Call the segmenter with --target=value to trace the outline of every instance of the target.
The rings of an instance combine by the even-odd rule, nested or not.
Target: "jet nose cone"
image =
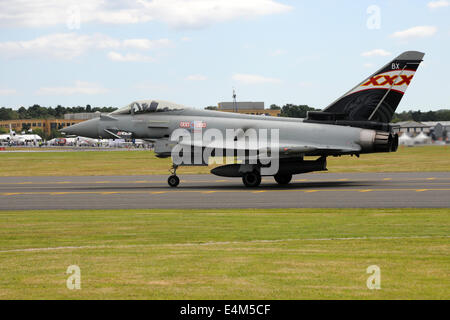
[[[62,129],[59,131],[69,135],[74,135],[93,138],[97,138],[98,136],[98,125],[99,119],[93,119],[85,121],[84,121],[74,125]]]

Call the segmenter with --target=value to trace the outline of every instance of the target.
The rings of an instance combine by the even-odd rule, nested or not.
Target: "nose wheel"
[[[178,166],[174,165],[172,165],[172,167],[170,171],[171,172],[171,176],[169,176],[168,181],[169,186],[172,187],[177,187],[179,185],[180,181],[179,177],[176,174],[176,170]]]
[[[171,175],[168,179],[168,183],[170,187],[176,187],[178,186],[180,181],[179,177],[175,175]]]

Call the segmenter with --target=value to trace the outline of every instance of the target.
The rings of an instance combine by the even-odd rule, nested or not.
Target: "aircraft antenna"
[[[238,112],[238,109],[236,99],[236,95],[234,87],[233,90],[233,96],[232,94],[233,100],[233,110],[234,112]]]

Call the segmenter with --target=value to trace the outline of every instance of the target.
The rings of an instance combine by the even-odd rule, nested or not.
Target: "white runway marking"
[[[125,248],[148,247],[172,247],[205,246],[238,244],[269,243],[275,243],[299,241],[340,241],[363,240],[393,240],[416,239],[450,238],[450,236],[435,236],[431,235],[429,236],[383,237],[348,237],[326,238],[304,238],[272,239],[260,240],[238,241],[207,242],[189,243],[164,244],[132,245],[96,245],[74,246],[45,247],[43,248],[29,248],[5,250],[0,250],[0,253],[29,252],[54,251],[59,250],[69,250],[92,249],[118,249]]]

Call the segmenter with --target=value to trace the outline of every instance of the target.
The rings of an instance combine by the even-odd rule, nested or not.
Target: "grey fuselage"
[[[96,138],[110,139],[119,138],[117,133],[122,131],[132,133],[133,138],[152,140],[169,139],[173,131],[179,128],[182,122],[204,122],[207,129],[213,128],[219,130],[225,135],[227,129],[279,129],[279,143],[288,150],[304,150],[303,155],[332,155],[355,154],[377,152],[375,144],[377,131],[346,126],[302,122],[304,119],[249,115],[208,110],[185,109],[178,111],[157,112],[140,114],[111,114],[83,122],[63,129],[66,134],[73,134]]]

